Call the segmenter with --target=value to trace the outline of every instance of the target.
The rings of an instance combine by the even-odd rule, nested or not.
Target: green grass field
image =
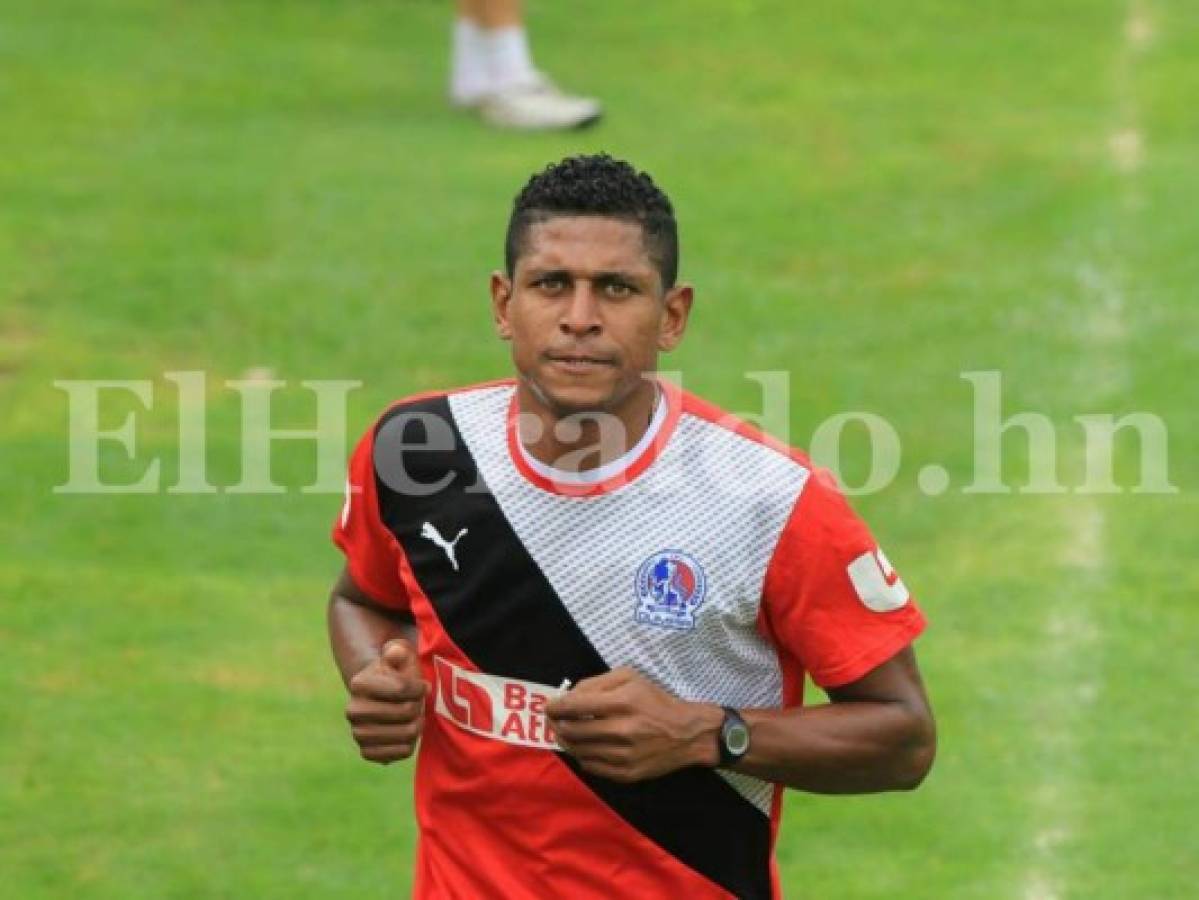
[[[106,478],[133,481],[159,455],[164,486],[174,481],[177,403],[164,371],[208,372],[210,479],[223,486],[238,480],[239,404],[222,382],[264,368],[287,380],[276,422],[303,428],[314,416],[300,379],[361,379],[349,412],[355,436],[391,397],[506,374],[505,348],[491,337],[484,278],[498,262],[507,204],[529,172],[568,153],[605,149],[650,170],[674,197],[682,223],[684,276],[698,286],[692,335],[669,363],[693,389],[734,410],[754,410],[759,391],[745,371],[790,370],[792,441],[804,446],[818,423],[844,409],[883,414],[903,436],[904,462],[891,488],[856,500],[934,623],[919,649],[942,729],[938,765],[918,794],[860,798],[790,797],[778,854],[789,896],[821,898],[1161,898],[1194,896],[1199,878],[1199,728],[1196,724],[1199,502],[1197,123],[1199,16],[1190,0],[794,3],[750,1],[532,3],[533,42],[541,64],[567,84],[603,96],[611,116],[597,131],[565,136],[495,134],[443,104],[449,4],[428,0],[7,2],[0,10],[0,895],[7,897],[398,897],[411,883],[410,768],[377,769],[358,761],[341,718],[342,693],[327,653],[322,608],[340,559],[326,537],[341,498],[300,493],[315,469],[310,446],[280,445],[274,459],[281,496],[54,495],[67,476],[67,400],[55,379],[151,379],[155,409],[139,412],[137,461],[110,444],[101,456]],[[1007,411],[1042,410],[1057,423],[1063,483],[1081,482],[1080,413],[1150,411],[1169,423],[1173,495],[971,495],[971,390],[961,371],[1001,370]],[[925,497],[915,475],[928,462],[948,468],[951,490]],[[1018,434],[1008,443],[1009,483],[1023,485],[1028,470]],[[137,403],[112,394],[100,423],[115,428]],[[1135,445],[1120,444],[1119,483],[1136,484]],[[864,472],[865,442],[846,441],[846,477]]]

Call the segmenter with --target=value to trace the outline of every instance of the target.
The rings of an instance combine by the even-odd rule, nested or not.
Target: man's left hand
[[[684,767],[699,765],[715,766],[718,761],[717,736],[723,720],[722,708],[714,704],[688,702],[671,695],[631,668],[621,668],[580,682],[574,689],[550,702],[545,709],[561,747],[576,758],[585,771],[620,782],[634,782],[660,776]]]

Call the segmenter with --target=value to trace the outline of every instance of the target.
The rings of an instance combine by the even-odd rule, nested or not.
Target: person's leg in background
[[[520,0],[457,0],[457,14],[454,26],[451,57],[451,100],[458,106],[476,106],[489,93],[517,80],[529,80],[534,73],[522,20]]]
[[[450,98],[454,105],[478,109],[486,121],[496,126],[529,129],[583,127],[598,120],[602,112],[600,104],[593,99],[566,95],[533,65],[519,0],[457,0],[457,14],[452,37]]]

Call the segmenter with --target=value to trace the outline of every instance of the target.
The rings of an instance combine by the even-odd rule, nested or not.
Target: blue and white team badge
[[[635,619],[638,623],[678,630],[692,630],[695,626],[695,616],[706,595],[706,578],[702,568],[693,556],[677,550],[665,550],[652,555],[638,569],[635,585],[636,602]]]

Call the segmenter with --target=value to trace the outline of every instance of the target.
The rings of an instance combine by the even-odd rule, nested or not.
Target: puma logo
[[[462,538],[468,534],[468,529],[464,528],[460,530],[453,541],[447,541],[431,523],[425,522],[422,527],[421,536],[430,541],[443,550],[455,571],[459,571],[459,565],[456,556],[456,545]]]

